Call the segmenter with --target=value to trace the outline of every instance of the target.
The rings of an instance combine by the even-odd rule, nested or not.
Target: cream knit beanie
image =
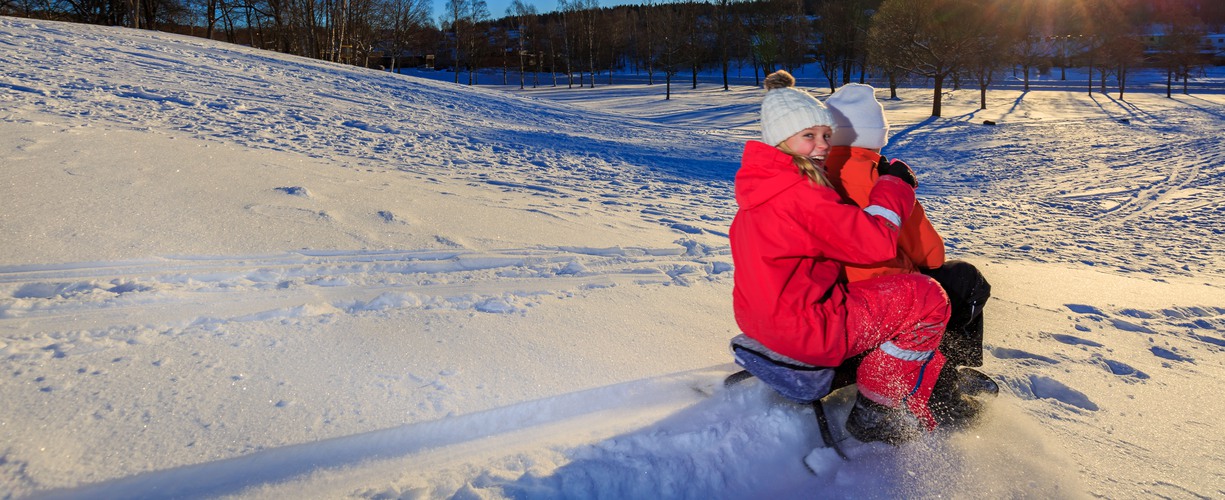
[[[762,102],[761,113],[762,141],[773,146],[781,143],[799,131],[819,125],[834,127],[834,121],[826,107],[806,92],[794,88],[795,78],[783,69],[768,75],[765,82],[767,92]]]
[[[826,101],[837,127],[830,141],[831,145],[859,147],[870,149],[882,149],[887,143],[889,128],[882,105],[875,99],[875,89],[868,85],[852,83],[843,86],[835,91]]]

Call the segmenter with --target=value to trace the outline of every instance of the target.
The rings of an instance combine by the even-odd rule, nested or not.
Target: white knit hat
[[[779,70],[766,77],[766,85],[767,93],[762,102],[761,113],[762,141],[773,146],[781,143],[793,135],[807,128],[824,125],[834,127],[834,120],[824,105],[806,92],[794,88],[795,79],[787,71]]]
[[[882,105],[875,99],[875,89],[868,85],[852,83],[843,86],[835,91],[826,101],[837,127],[830,141],[831,145],[859,147],[870,149],[882,149],[887,143],[889,128]]]

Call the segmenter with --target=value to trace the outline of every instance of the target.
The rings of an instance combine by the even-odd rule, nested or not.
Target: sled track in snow
[[[434,421],[260,451],[240,457],[146,473],[82,487],[44,492],[31,497],[43,499],[94,498],[207,498],[237,494],[308,475],[327,475],[328,488],[360,487],[372,478],[389,478],[406,470],[424,472],[482,455],[482,450],[530,449],[546,446],[561,436],[574,435],[577,428],[592,442],[649,424],[656,419],[702,400],[721,388],[721,380],[732,371],[732,365],[722,365],[582,391]]]

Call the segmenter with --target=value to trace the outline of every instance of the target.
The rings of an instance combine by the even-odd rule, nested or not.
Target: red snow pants
[[[949,300],[940,285],[933,279],[920,274],[898,274],[850,283],[847,288],[847,333],[852,355],[870,351],[859,366],[857,374],[858,390],[867,398],[893,408],[903,405],[930,429],[935,429],[936,423],[928,407],[928,401],[945,360],[943,355],[937,350],[950,315]]]

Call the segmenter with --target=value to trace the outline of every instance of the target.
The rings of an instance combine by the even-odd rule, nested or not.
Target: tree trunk
[[[1092,96],[1093,79],[1092,77],[1094,66],[1092,56],[1089,60],[1087,77],[1088,87],[1088,92],[1089,96]]]
[[[752,52],[752,65],[754,72],[755,86],[760,88],[761,84],[758,71],[759,63],[756,52]]]
[[[588,24],[588,49],[590,80],[590,88],[594,88],[595,84],[594,44],[594,31],[595,33],[594,19],[589,19]],[[589,12],[588,16],[594,16],[594,12]]]
[[[729,75],[730,65],[728,59],[725,54],[721,63],[722,67],[723,89],[726,91],[730,89],[729,84]]]
[[[934,94],[932,116],[935,117],[941,117],[942,107],[942,88],[945,75],[936,75],[934,79]]]

